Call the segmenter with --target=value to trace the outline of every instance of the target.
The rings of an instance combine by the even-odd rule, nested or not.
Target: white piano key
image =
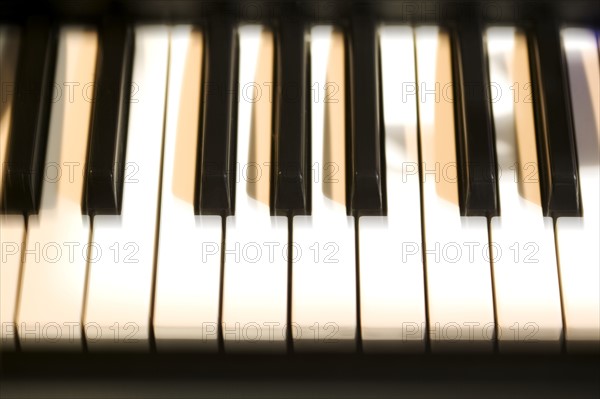
[[[69,27],[60,31],[55,80],[55,95],[51,113],[40,208],[38,215],[30,216],[28,220],[26,245],[24,256],[17,326],[21,347],[25,349],[42,346],[46,349],[82,349],[81,318],[83,305],[89,234],[89,216],[82,215],[81,202],[84,186],[83,170],[86,159],[91,103],[81,90],[82,82],[93,82],[94,78],[97,47],[97,33],[89,28]]]
[[[17,300],[19,284],[19,275],[21,268],[21,259],[25,236],[25,225],[23,216],[19,215],[0,215],[0,259],[1,257],[0,267],[0,350],[14,350],[16,347],[17,332],[15,322],[15,312],[17,304]]]
[[[270,216],[270,186],[272,101],[266,90],[273,80],[274,52],[273,32],[259,26],[240,27],[240,97],[238,122],[235,215],[227,217],[226,224],[224,266],[222,327],[225,351],[254,350],[283,352],[286,348],[287,291],[287,246],[288,240],[287,217]]]
[[[514,28],[490,28],[487,33],[490,79],[496,86],[497,91],[493,103],[497,158],[499,174],[499,192],[501,215],[492,219],[490,225],[490,237],[494,249],[493,266],[499,349],[559,350],[562,331],[561,307],[552,219],[543,216],[541,205],[535,131],[532,104],[526,99],[531,95],[530,88],[523,83],[530,81],[526,38],[522,32],[516,32]]]
[[[194,196],[196,153],[198,136],[198,112],[200,108],[201,76],[203,53],[202,32],[190,26],[175,26],[171,33],[171,40],[166,125],[164,144],[160,222],[154,302],[153,327],[157,350],[175,350],[179,349],[213,351],[218,349],[217,341],[221,260],[220,250],[222,233],[221,216],[202,216],[194,214]]]
[[[88,350],[94,350],[108,347],[114,350],[148,350],[156,234],[164,117],[169,56],[169,28],[161,25],[135,27],[135,49],[132,78],[139,90],[136,96],[137,102],[132,101],[130,107],[121,216],[94,216],[91,242],[94,250],[90,257],[84,325]]]
[[[460,348],[491,349],[494,336],[494,320],[491,275],[488,253],[488,239],[487,222],[484,217],[461,217],[458,196],[454,123],[453,116],[450,46],[448,34],[435,27],[424,26],[416,29],[417,76],[419,83],[419,109],[421,146],[423,211],[424,215],[426,278],[429,322],[428,330],[432,351]]]
[[[294,351],[314,350],[325,351],[354,351],[356,342],[356,278],[354,218],[346,214],[345,148],[344,79],[344,41],[341,31],[327,26],[321,26],[311,29],[311,72],[312,86],[317,88],[319,97],[313,100],[311,112],[312,116],[311,160],[312,166],[312,212],[310,216],[294,216],[293,223],[292,328]]]
[[[359,218],[359,234],[360,302],[362,347],[365,352],[380,350],[424,350],[425,326],[425,301],[421,239],[421,215],[418,148],[415,70],[413,31],[411,27],[387,26],[380,29],[383,106],[386,140],[385,146],[388,212],[386,217],[367,216]]]
[[[2,215],[0,221],[0,350],[14,350],[16,346],[16,336],[15,313],[18,292],[19,276],[25,228],[24,217],[17,215],[6,216]],[[3,192],[3,185],[2,181],[5,162],[8,152],[8,139],[10,132],[10,128],[12,101],[14,94],[14,83],[19,44],[19,30],[14,26],[0,26],[0,167],[0,200]]]
[[[598,249],[600,238],[600,161],[599,157],[600,129],[600,70],[595,36],[592,30],[577,28],[567,28],[562,34],[566,57],[575,127],[576,142],[578,155],[580,191],[583,208],[583,217],[577,218],[559,217],[555,225],[563,300],[566,346],[568,351],[593,350],[600,351],[600,257]]]

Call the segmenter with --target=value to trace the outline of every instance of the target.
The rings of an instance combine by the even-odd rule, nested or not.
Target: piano
[[[2,2],[0,18],[0,233],[0,348],[3,397],[483,397],[597,397],[600,392],[600,86],[599,46],[600,6],[596,1],[341,1],[61,0],[39,3],[11,0]]]

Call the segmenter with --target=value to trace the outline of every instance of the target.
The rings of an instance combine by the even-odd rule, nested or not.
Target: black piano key
[[[309,182],[310,178],[309,163],[309,141],[311,128],[309,44],[306,38],[306,23],[301,17],[285,16],[279,22],[276,38],[276,76],[274,133],[275,139],[273,155],[273,173],[272,208],[275,214],[284,215],[306,214],[310,212]]]
[[[37,214],[40,203],[49,120],[53,89],[57,42],[56,29],[47,17],[29,17],[24,28],[19,54],[13,103],[12,119],[6,164],[3,167],[4,178],[3,211],[7,213]]]
[[[529,49],[535,124],[536,129],[542,206],[545,215],[554,217],[565,216],[581,216],[581,211],[577,158],[575,150],[574,131],[566,66],[561,43],[559,28],[557,24],[549,19],[537,23],[529,36]]]
[[[108,18],[103,21],[100,31],[96,71],[96,82],[92,115],[86,173],[84,212],[90,214],[120,214],[125,162],[125,150],[131,88],[131,81],[134,40],[132,29],[126,22],[119,18]]]
[[[352,214],[363,215],[383,214],[385,210],[385,190],[382,145],[384,126],[382,122],[382,118],[378,40],[375,21],[370,15],[352,17],[348,40],[346,66],[347,92],[346,111],[346,119],[347,139],[350,144],[351,154],[349,166],[351,171],[350,187],[348,191],[348,208]]]
[[[473,216],[496,216],[500,213],[497,186],[497,168],[491,103],[489,95],[489,78],[486,53],[483,40],[483,31],[474,18],[458,23],[452,38],[452,58],[455,125],[457,140],[457,161],[460,207],[462,215]]]
[[[238,42],[236,25],[234,19],[226,16],[219,16],[210,18],[206,31],[203,91],[200,129],[201,137],[199,141],[196,174],[195,201],[195,210],[197,214],[221,215],[226,216],[234,213],[235,185],[235,134],[237,127]]]

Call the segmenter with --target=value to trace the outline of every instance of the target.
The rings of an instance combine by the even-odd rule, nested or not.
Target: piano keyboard
[[[515,26],[460,25],[457,29],[434,25],[382,24],[367,15],[354,15],[346,28],[333,24],[309,24],[290,13],[273,25],[239,24],[225,15],[203,25],[132,23],[108,17],[99,25],[57,25],[45,17],[32,17],[23,26],[0,26],[2,100],[0,117],[2,214],[1,220],[1,347],[3,351],[170,351],[302,353],[313,352],[416,353],[425,352],[598,351],[600,339],[599,210],[600,74],[597,32],[588,28],[541,24],[531,31]]]

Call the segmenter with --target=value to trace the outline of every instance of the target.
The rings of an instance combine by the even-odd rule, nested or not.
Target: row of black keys
[[[46,17],[30,17],[24,27],[19,58],[7,163],[3,169],[5,185],[2,203],[3,213],[38,213],[56,53],[56,25]],[[206,60],[200,117],[195,195],[196,214],[233,215],[235,200],[235,152],[237,108],[238,45],[235,20],[226,15],[210,18],[205,27]],[[276,95],[274,103],[273,165],[271,209],[278,215],[310,214],[310,53],[306,35],[308,23],[290,15],[274,23],[276,42]],[[349,214],[386,214],[385,158],[377,24],[371,16],[357,16],[347,23],[346,82],[348,96],[346,100],[347,134],[347,205]],[[117,17],[106,17],[99,27],[100,49],[96,70],[96,93],[93,108],[82,212],[89,214],[116,214],[120,213],[134,42],[131,25]],[[452,52],[460,202],[462,215],[500,215],[491,102],[487,94],[489,83],[482,27],[474,20],[456,25],[452,30]],[[542,22],[529,32],[530,60],[544,213],[551,216],[580,215],[578,174],[566,70],[557,23]]]

